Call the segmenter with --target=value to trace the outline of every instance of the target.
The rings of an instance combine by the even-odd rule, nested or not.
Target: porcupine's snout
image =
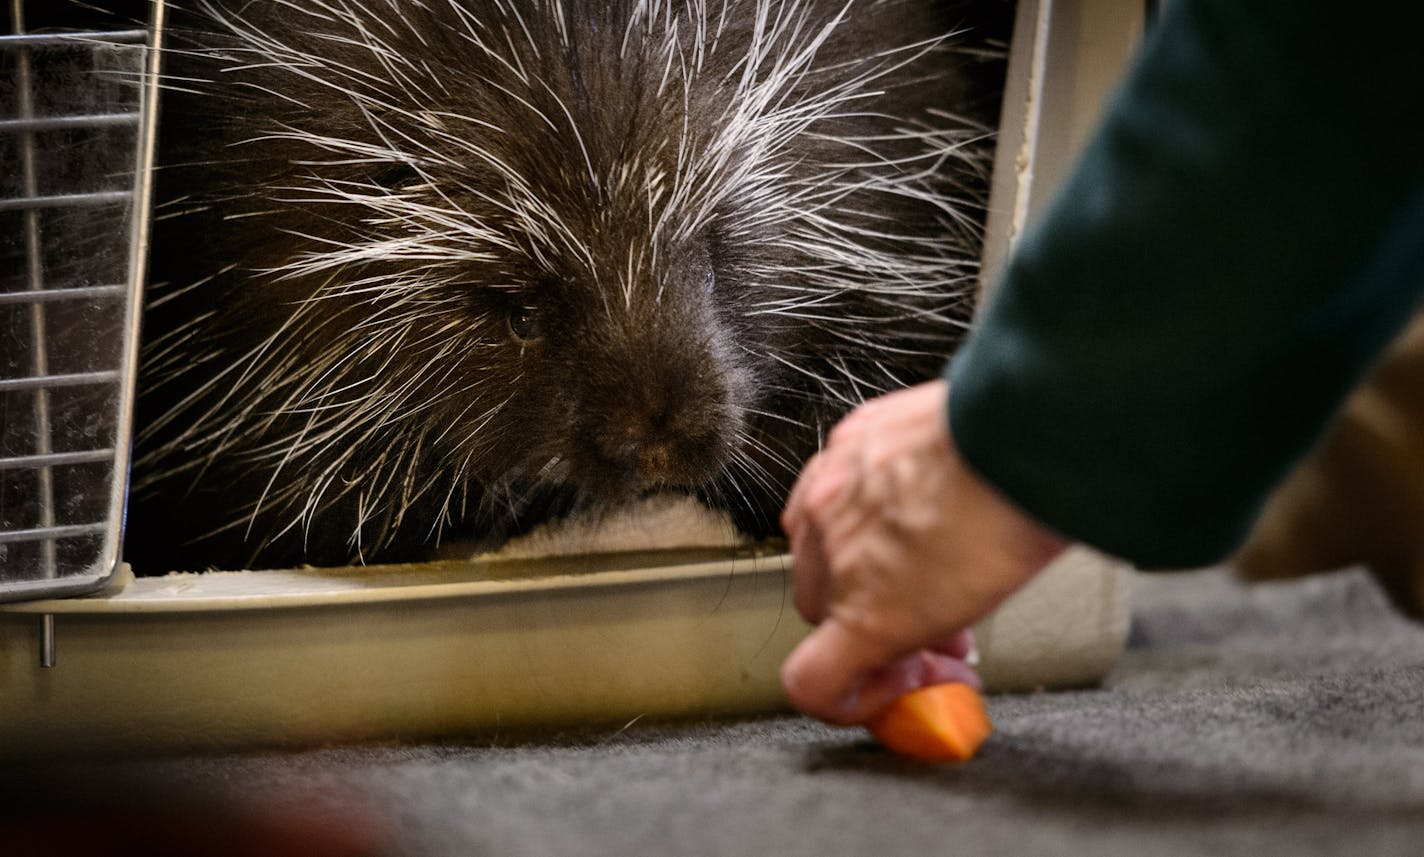
[[[576,441],[586,482],[597,482],[599,489],[638,493],[670,487],[694,488],[715,478],[727,464],[744,422],[739,404],[740,372],[710,346],[656,331],[615,358],[606,354],[599,362],[599,372],[582,387]]]

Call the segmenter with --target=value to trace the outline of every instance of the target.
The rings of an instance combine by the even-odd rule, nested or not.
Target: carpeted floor
[[[47,774],[51,798],[36,798],[10,778],[9,827],[0,822],[0,853],[17,857],[58,830],[82,830],[87,814],[55,807],[97,805],[96,795],[121,788],[117,811],[92,823],[114,835],[92,836],[67,853],[95,854],[100,839],[115,853],[521,855],[959,855],[1424,855],[1424,629],[1396,616],[1365,574],[1347,572],[1299,582],[1244,588],[1218,572],[1144,578],[1139,585],[1131,648],[1102,689],[992,698],[997,732],[975,760],[958,767],[928,767],[891,758],[853,731],[837,731],[794,717],[657,727],[531,743],[499,741],[457,746],[388,746],[153,761]],[[192,829],[181,829],[142,794],[176,799]],[[87,784],[68,805],[51,796]]]

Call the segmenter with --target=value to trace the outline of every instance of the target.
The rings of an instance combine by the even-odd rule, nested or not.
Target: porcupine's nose
[[[659,438],[650,440],[636,434],[629,434],[617,448],[608,448],[604,450],[605,457],[621,472],[627,474],[635,486],[643,488],[672,481],[674,454],[671,444],[665,439]]]
[[[665,479],[674,470],[675,452],[672,443],[666,437],[660,435],[642,439],[631,438],[624,451],[625,459],[644,484]]]
[[[675,352],[660,347],[661,359],[650,359],[642,348],[637,356],[616,361],[617,369],[604,363],[607,373],[585,387],[582,405],[584,447],[598,476],[638,490],[666,487],[694,487],[715,477],[725,464],[739,424],[728,401],[728,386],[712,357],[683,345]]]
[[[696,401],[685,395],[648,396],[648,390],[636,391],[625,389],[623,401],[613,405],[599,429],[593,433],[598,456],[625,479],[641,489],[672,485],[695,485],[711,477],[721,465],[722,438],[717,424],[718,398]]]
[[[628,314],[593,332],[580,381],[581,447],[588,477],[610,488],[640,492],[670,488],[698,488],[718,477],[733,457],[743,430],[744,409],[749,387],[734,339],[724,330],[706,289],[689,287],[684,278],[671,277],[664,288],[639,290],[641,298],[655,291],[661,299],[631,301]]]

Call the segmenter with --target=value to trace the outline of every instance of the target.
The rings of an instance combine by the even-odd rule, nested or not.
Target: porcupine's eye
[[[510,334],[517,340],[522,342],[540,338],[543,334],[542,326],[537,308],[516,301],[510,306],[507,317],[507,324]]]

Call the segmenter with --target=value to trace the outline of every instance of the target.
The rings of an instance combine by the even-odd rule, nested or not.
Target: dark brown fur
[[[789,139],[755,182],[733,182],[735,167],[757,157],[753,134],[734,148],[710,208],[655,195],[721,138],[755,26],[746,3],[735,5],[717,52],[699,74],[657,48],[671,21],[690,34],[692,13],[676,2],[651,27],[628,26],[634,2],[566,2],[565,38],[544,0],[461,0],[465,21],[443,3],[403,3],[401,19],[373,15],[358,28],[274,3],[217,4],[239,20],[345,69],[349,98],[306,77],[300,63],[258,59],[204,11],[176,14],[170,40],[159,212],[147,330],[128,556],[142,570],[419,558],[449,535],[494,541],[554,513],[603,508],[658,489],[688,492],[729,510],[748,531],[770,532],[788,484],[825,429],[855,401],[935,374],[969,318],[999,62],[946,44],[925,49]],[[958,4],[887,0],[872,10],[858,5],[816,52],[813,70],[781,93],[792,102],[873,68],[877,52],[941,36],[964,22]],[[824,215],[838,220],[832,240],[809,252],[767,211],[778,194],[845,188]],[[398,238],[429,228],[375,203],[340,199],[351,192],[457,210],[476,232],[427,237],[437,254],[402,256]],[[465,37],[495,18],[523,41],[494,60]],[[958,137],[967,155],[928,162],[907,127]],[[336,247],[385,249],[303,271],[293,263]],[[321,146],[313,133],[411,155],[408,161]],[[537,198],[560,223],[552,239],[530,226],[528,200]],[[842,2],[814,0],[805,25],[815,32],[841,12]],[[903,283],[872,268],[878,258],[919,265]],[[872,175],[914,191],[898,195],[852,187]],[[360,42],[362,27],[390,48],[388,69]],[[374,81],[393,69],[409,83],[400,92]]]

